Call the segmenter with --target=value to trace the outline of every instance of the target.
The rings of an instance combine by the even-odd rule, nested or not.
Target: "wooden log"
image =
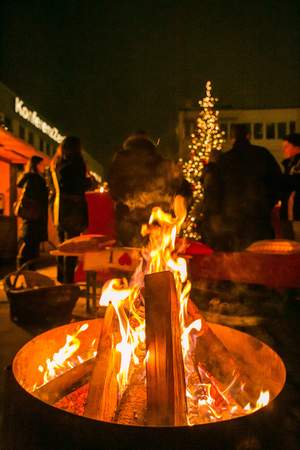
[[[146,349],[148,353],[146,364],[147,384],[147,424],[155,426],[171,426],[186,424],[186,405],[184,371],[181,348],[180,332],[178,314],[179,307],[175,287],[174,279],[172,273],[167,271],[150,274],[145,276],[145,307],[146,329]]]
[[[118,320],[113,306],[110,304],[107,308],[104,319],[102,331],[99,340],[98,347],[93,370],[91,375],[89,389],[84,415],[91,418],[101,420],[112,420],[117,404],[118,386],[117,388],[116,370],[117,358],[116,351],[113,347],[114,336],[118,327]]]
[[[239,371],[239,367],[232,356],[221,341],[215,336],[204,317],[195,304],[190,299],[188,302],[188,315],[194,320],[201,319],[201,330],[197,333],[196,350],[196,357],[199,362],[205,365],[210,372],[214,371],[217,379],[222,379],[225,384],[228,382],[232,381],[232,374]],[[225,358],[226,360],[226,364],[220,366],[220,361]]]
[[[135,425],[144,426],[145,422],[147,406],[147,396],[145,378],[145,369],[142,363],[138,367],[134,368],[129,380],[128,385],[122,396],[117,408],[114,418],[114,422],[130,425]]]
[[[81,386],[87,381],[91,374],[94,363],[94,358],[92,358],[58,376],[41,387],[36,389],[33,393],[33,395],[47,403],[53,404],[76,389]]]
[[[247,374],[246,361],[238,361],[215,334],[195,304],[189,299],[187,311],[192,320],[200,319],[202,322],[201,330],[196,334],[196,342],[193,356],[195,367],[199,365],[210,376],[214,379],[223,392],[227,392],[227,396],[229,396],[243,408],[247,403],[252,402],[258,397],[259,393],[255,384]]]

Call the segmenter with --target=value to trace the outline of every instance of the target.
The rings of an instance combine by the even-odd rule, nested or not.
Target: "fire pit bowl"
[[[64,344],[66,335],[75,333],[85,322],[78,322],[56,328],[39,335],[22,347],[13,360],[12,369],[7,370],[7,383],[5,403],[4,432],[4,449],[51,450],[55,448],[62,450],[119,449],[201,449],[263,449],[268,448],[276,427],[280,426],[279,399],[275,399],[284,387],[286,374],[284,364],[278,355],[264,343],[249,335],[221,325],[211,324],[211,328],[240,364],[247,369],[248,374],[255,384],[270,391],[270,403],[254,413],[229,420],[193,426],[157,427],[131,426],[95,420],[69,413],[52,405],[55,397],[51,391],[51,383],[58,380],[59,376],[44,386],[46,396],[42,389],[32,392],[32,385],[40,386],[42,382],[42,373],[38,371],[38,367]],[[101,319],[88,321],[89,327],[81,336],[80,356],[85,360],[91,347],[96,348],[102,324]],[[81,379],[84,372],[88,376],[93,358],[91,355],[90,359],[69,370],[73,375],[67,378],[75,387],[79,369]],[[59,388],[60,392],[69,390],[62,382]],[[248,445],[254,442],[253,446]]]

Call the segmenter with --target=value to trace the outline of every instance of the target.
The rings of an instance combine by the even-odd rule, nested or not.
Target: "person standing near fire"
[[[149,221],[151,213],[153,207],[158,206],[167,212],[171,210],[173,200],[176,194],[181,194],[187,196],[188,189],[184,185],[185,181],[177,165],[172,161],[163,157],[158,151],[156,143],[144,132],[140,131],[131,135],[124,141],[121,149],[115,153],[109,169],[108,178],[108,183],[111,195],[116,204],[115,208],[117,232],[117,238],[119,245],[141,247],[145,242],[141,235],[141,226]]]
[[[55,198],[53,204],[53,211],[54,223],[57,227],[60,244],[68,239],[78,236],[88,227],[88,214],[87,203],[85,197],[85,192],[88,188],[88,182],[86,165],[82,155],[82,148],[80,140],[78,137],[69,136],[64,139],[58,148],[56,153],[52,160],[50,165],[52,180],[55,190]],[[63,256],[57,257],[57,280],[66,283],[74,283],[74,273],[77,261],[77,257]]]
[[[285,159],[282,162],[284,169],[282,180],[282,192],[280,213],[281,223],[281,229],[282,237],[286,239],[291,239],[300,242],[300,133],[292,133],[284,137],[282,146],[283,154]]]
[[[40,253],[40,243],[48,240],[48,191],[45,180],[42,174],[43,165],[43,158],[35,155],[28,162],[24,172],[17,183],[17,187],[22,189],[22,193],[16,206],[15,214],[20,216],[22,220],[22,243],[19,249],[17,257],[17,268],[20,268],[23,264],[39,257]],[[29,264],[29,269],[34,269],[34,262]],[[25,209],[24,214],[21,213],[21,209]]]
[[[203,224],[202,235],[204,243],[216,250],[223,251],[242,251],[255,241],[273,239],[275,235],[272,225],[272,211],[280,197],[281,171],[275,159],[267,149],[250,144],[249,133],[245,124],[238,124],[231,130],[234,141],[232,149],[220,155],[217,161],[211,167],[209,172],[205,178],[204,187],[203,216]]]

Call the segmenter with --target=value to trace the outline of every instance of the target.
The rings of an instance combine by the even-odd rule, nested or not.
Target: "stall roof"
[[[37,155],[42,157],[46,163],[50,161],[47,155],[37,150],[31,145],[21,139],[18,138],[6,130],[0,127],[0,159],[4,160],[8,162],[18,164],[22,164],[26,163],[28,159],[32,156]]]
[[[27,159],[20,155],[20,154],[10,150],[2,146],[1,142],[0,144],[0,160],[4,161],[11,164],[26,164],[27,160]]]

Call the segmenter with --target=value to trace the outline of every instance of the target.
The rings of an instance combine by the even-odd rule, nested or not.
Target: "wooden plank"
[[[172,426],[186,423],[186,405],[184,371],[181,349],[180,333],[178,319],[178,303],[173,276],[169,271],[150,274],[145,276],[145,307],[146,329],[146,349],[148,354],[146,363],[147,383],[147,424],[155,426]]]
[[[46,402],[51,404],[55,403],[63,397],[76,389],[82,385],[87,381],[90,376],[94,363],[94,357],[77,366],[67,371],[61,375],[53,379],[43,386],[37,389],[33,393],[33,395]]]
[[[118,326],[118,320],[113,306],[111,304],[107,307],[102,330],[99,341],[95,362],[90,381],[88,396],[84,415],[91,418],[101,420],[112,420],[117,404],[117,397],[118,391],[116,375],[116,352],[113,348],[114,335]]]
[[[147,396],[145,378],[145,370],[142,364],[132,370],[133,372],[129,379],[129,383],[122,396],[118,405],[114,418],[114,422],[130,425],[138,425],[143,426],[145,425],[145,421],[147,406]]]
[[[192,321],[200,319],[202,323],[201,329],[195,337],[195,347],[193,356],[195,368],[199,366],[216,382],[223,392],[227,392],[227,396],[231,397],[235,401],[242,407],[257,398],[257,393],[255,384],[249,378],[246,372],[242,370],[241,365],[229,351],[223,343],[215,334],[195,304],[189,299],[187,311]]]

